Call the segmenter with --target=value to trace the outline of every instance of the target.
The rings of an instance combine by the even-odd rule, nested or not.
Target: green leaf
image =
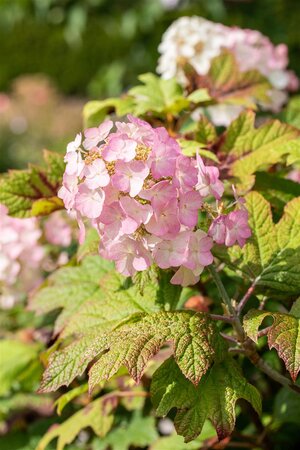
[[[300,147],[300,131],[290,125],[274,120],[266,122],[258,128],[254,127],[255,114],[250,111],[246,111],[239,116],[236,120],[231,123],[224,135],[224,142],[220,148],[220,152],[226,153],[233,161],[230,171],[232,176],[238,178],[241,189],[249,189],[255,182],[254,173],[279,162],[284,162],[284,157],[289,155],[292,156],[298,154]]]
[[[10,216],[19,217],[27,217],[41,215],[47,215],[56,210],[63,208],[63,203],[56,195],[61,184],[64,171],[64,161],[61,155],[52,152],[44,151],[44,159],[46,164],[46,168],[34,166],[30,166],[28,170],[13,170],[3,176],[0,181],[0,203],[4,204],[8,208]]]
[[[214,428],[209,421],[205,421],[200,436],[191,442],[185,443],[183,437],[175,433],[169,436],[160,438],[151,446],[149,450],[198,450],[203,447],[200,445],[203,444],[205,440],[212,438],[216,436],[216,432]]]
[[[285,110],[282,115],[283,115],[283,120],[289,124],[295,127],[300,129],[300,97],[299,95],[290,99],[290,100]]]
[[[201,144],[210,145],[214,143],[217,139],[218,138],[216,130],[214,126],[205,116],[201,116],[200,120],[197,123],[197,127],[195,133],[195,140]]]
[[[286,387],[280,389],[275,398],[274,409],[273,417],[275,421],[278,421],[283,424],[288,423],[294,423],[300,426],[300,417],[299,413],[300,407],[300,396],[295,394],[292,390]]]
[[[197,104],[198,103],[203,103],[211,100],[211,98],[209,94],[208,93],[207,89],[202,88],[194,91],[190,94],[189,94],[187,98],[189,101]]]
[[[87,127],[99,126],[100,123],[105,120],[107,116],[115,112],[117,116],[121,116],[125,115],[129,113],[134,113],[135,103],[133,98],[129,96],[124,96],[119,98],[109,98],[104,100],[98,101],[91,101],[87,103],[84,107],[83,112],[84,126]]]
[[[220,103],[225,103],[242,105],[256,110],[256,102],[270,103],[270,99],[268,93],[270,85],[267,79],[258,71],[254,70],[244,71],[240,71],[238,64],[233,53],[224,50],[221,55],[213,58],[207,77],[202,77],[208,79],[209,90],[209,94]]]
[[[94,450],[107,450],[107,448],[114,450],[127,450],[132,447],[137,448],[142,448],[146,447],[157,439],[158,435],[155,426],[155,421],[153,417],[142,417],[139,413],[135,413],[130,422],[123,422],[116,428],[111,431],[105,438],[95,442]]]
[[[247,334],[253,341],[257,342],[257,336],[258,330],[264,319],[269,316],[273,318],[273,323],[268,329],[268,345],[270,349],[275,348],[280,358],[285,362],[286,368],[289,372],[294,382],[295,381],[300,370],[300,322],[299,318],[292,315],[273,312],[254,310],[250,310],[244,318],[244,328]]]
[[[264,172],[257,172],[255,184],[253,189],[261,193],[275,208],[277,213],[283,214],[282,213],[285,205],[291,200],[296,197],[300,197],[300,184],[284,178],[282,178],[275,174],[271,174]]]
[[[54,334],[62,332],[61,337],[65,338],[74,334],[81,335],[104,330],[111,329],[131,314],[159,310],[157,302],[157,293],[159,286],[147,285],[142,296],[137,287],[130,284],[128,280],[114,270],[112,262],[102,259],[98,255],[85,257],[80,266],[74,267],[63,267],[49,277],[46,284],[31,298],[30,309],[43,314],[56,309],[63,308],[55,324]]]
[[[299,319],[300,319],[300,296],[293,304],[291,308],[290,313]]]
[[[95,434],[100,437],[104,437],[112,427],[114,418],[112,413],[117,404],[116,398],[112,396],[108,398],[103,397],[95,400],[72,416],[63,423],[55,427],[51,427],[39,443],[36,450],[45,450],[50,442],[54,439],[58,437],[57,446],[57,450],[63,450],[67,444],[70,444],[76,437],[83,428],[91,427]]]
[[[219,162],[218,157],[212,152],[208,150],[201,148],[204,145],[197,141],[180,138],[181,139],[177,139],[178,142],[182,150],[182,153],[187,156],[195,156],[197,152],[203,157],[211,160],[215,162]]]
[[[175,79],[165,80],[151,73],[147,73],[139,76],[139,79],[144,85],[136,86],[129,90],[129,95],[133,96],[136,102],[135,107],[134,114],[138,115],[142,115],[148,112],[160,113],[165,114],[169,113],[176,114],[189,106],[190,101],[184,98],[182,88]]]
[[[134,314],[109,333],[98,327],[94,333],[73,342],[65,348],[52,354],[42,380],[40,391],[45,392],[55,390],[62,385],[67,385],[77,376],[82,374],[89,363],[99,354],[97,361],[92,367],[89,374],[89,382],[90,390],[103,381],[109,379],[118,371],[121,366],[126,366],[133,379],[139,381],[148,361],[157,353],[162,345],[169,341],[173,343],[175,357],[182,371],[193,383],[197,384],[202,376],[208,369],[214,360],[219,357],[224,345],[222,339],[218,336],[215,322],[211,320],[207,314],[189,312],[161,312],[149,314]],[[117,302],[117,307],[121,309]]]
[[[246,195],[246,205],[249,215],[249,224],[252,231],[252,236],[241,250],[238,246],[231,247],[227,252],[216,252],[218,257],[225,262],[236,271],[238,269],[248,278],[253,282],[258,291],[262,289],[265,295],[268,291],[278,296],[287,295],[300,295],[300,198],[298,197],[289,202],[285,207],[283,216],[277,224],[273,223],[270,205],[261,194],[254,191]]]
[[[89,371],[89,385],[91,390],[102,381],[111,378],[121,366],[125,365],[133,379],[138,382],[142,375],[148,361],[158,352],[162,345],[168,341],[172,342],[175,359],[185,377],[197,384],[219,354],[222,342],[218,336],[216,326],[207,314],[190,312],[176,312],[170,313],[164,312],[143,316],[128,324],[119,327],[109,334],[99,339],[98,351],[103,353]]]
[[[260,395],[254,386],[250,385],[242,375],[240,367],[233,359],[228,357],[222,361],[214,364],[196,387],[184,377],[173,358],[170,358],[162,364],[154,374],[151,386],[151,397],[158,416],[166,416],[172,408],[177,408],[177,413],[174,422],[177,433],[185,437],[185,442],[193,441],[200,433],[206,419],[210,419],[216,430],[220,440],[232,433],[235,423],[235,405],[237,400],[242,398],[248,401],[259,414],[261,410],[261,402]]]
[[[97,255],[98,253],[99,244],[100,240],[99,234],[95,228],[91,228],[87,231],[84,243],[79,246],[77,252],[77,259],[79,262],[87,256],[90,255]]]
[[[56,400],[55,404],[57,407],[57,414],[60,415],[67,404],[69,403],[75,398],[79,396],[88,391],[88,385],[89,384],[85,383],[81,385],[74,388],[62,395]]]
[[[13,387],[17,387],[23,378],[24,381],[26,370],[29,370],[31,366],[37,362],[40,346],[36,344],[29,344],[13,339],[2,339],[0,342],[0,353],[1,357],[0,372],[0,395],[3,396],[9,393],[9,392]],[[35,381],[38,382],[37,378]]]
[[[157,290],[156,303],[162,307],[160,308],[166,311],[175,310],[178,304],[182,289],[180,286],[169,283],[173,275],[173,271],[163,270],[159,269],[155,264],[148,269],[144,271],[138,272],[133,276],[133,283],[138,289],[141,295],[144,295],[148,288],[149,293],[149,286],[157,286]]]

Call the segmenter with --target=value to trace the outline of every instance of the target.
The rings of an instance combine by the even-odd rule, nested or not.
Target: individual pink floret
[[[105,140],[111,130],[113,126],[113,122],[109,120],[103,122],[99,127],[95,127],[91,128],[85,130],[84,134],[85,138],[83,145],[86,150],[89,150],[98,145],[100,142]]]
[[[167,239],[171,239],[175,237],[180,230],[180,224],[178,216],[178,201],[174,198],[160,208],[155,208],[152,216],[149,222],[145,226],[146,230],[150,233],[156,235],[154,236],[163,237]]]
[[[63,184],[61,188],[59,189],[58,193],[58,197],[62,199],[67,210],[69,211],[73,208],[75,201],[76,194],[78,193],[78,179],[76,175],[69,175],[65,172],[63,176]]]
[[[138,195],[142,188],[145,179],[149,173],[149,167],[144,162],[140,161],[133,161],[127,164],[123,161],[117,161],[115,167],[115,173],[112,177],[112,182],[113,186],[123,192],[128,192],[131,197]]]
[[[189,247],[188,256],[184,266],[192,270],[194,273],[198,271],[202,271],[204,266],[212,264],[213,260],[213,256],[211,250],[213,243],[212,239],[202,230],[197,230],[196,232],[192,233],[189,242]]]
[[[187,226],[191,228],[195,227],[198,221],[198,212],[201,207],[203,202],[199,193],[195,191],[190,191],[183,194],[180,194],[179,199],[179,219],[181,224]]]
[[[210,226],[208,233],[213,239],[216,243],[221,245],[225,243],[226,233],[226,225],[225,223],[226,215],[220,215],[220,216],[213,220],[213,221]]]
[[[220,199],[223,195],[224,189],[223,183],[219,179],[219,171],[217,167],[213,166],[205,166],[202,159],[198,153],[197,156],[198,180],[195,188],[200,194],[204,198],[212,194],[216,199]]]
[[[146,190],[142,190],[138,195],[143,199],[151,201],[151,205],[152,205],[154,209],[160,209],[164,207],[168,203],[172,200],[177,198],[177,191],[173,184],[172,184],[167,180],[163,180],[165,181],[160,181],[152,186],[152,187]]]
[[[176,161],[176,168],[174,180],[174,185],[184,191],[193,189],[197,182],[197,176],[198,172],[196,167],[195,160],[187,157],[183,155],[179,155]]]
[[[115,261],[117,270],[121,273],[126,276],[131,276],[138,271],[142,271],[147,269],[151,265],[152,261],[151,255],[145,248],[142,243],[132,238],[127,236],[123,236],[117,241],[113,242],[110,246],[108,250],[108,254],[110,258]]]
[[[127,162],[133,160],[136,154],[137,142],[134,140],[127,137],[127,135],[119,135],[117,134],[109,140],[108,144],[105,145],[102,150],[102,156],[104,160],[109,162],[117,160],[122,160]]]
[[[125,234],[131,234],[135,232],[140,224],[138,221],[133,218],[126,215],[119,202],[115,202],[109,205],[105,205],[99,218],[99,221],[103,224],[107,226],[105,228],[107,236],[114,239]]]
[[[151,206],[147,204],[143,205],[134,199],[126,196],[120,198],[120,206],[126,216],[131,218],[135,220],[138,225],[144,224],[148,223],[153,213],[153,210]]]
[[[82,216],[92,219],[99,217],[102,211],[104,203],[105,195],[104,191],[101,189],[94,190],[90,190],[87,185],[83,183],[79,186],[78,191],[75,198],[75,206]]]
[[[156,245],[154,253],[154,259],[156,263],[160,268],[165,269],[172,267],[177,267],[183,264],[187,258],[188,252],[188,245],[190,237],[190,232],[184,231],[179,233],[177,237],[171,240],[163,240]]]
[[[248,224],[248,214],[246,210],[240,209],[229,213],[225,220],[226,230],[225,246],[231,246],[238,242],[240,247],[243,247],[246,241],[251,235],[251,230]]]
[[[110,181],[110,177],[106,168],[104,161],[100,159],[96,159],[90,165],[85,165],[84,169],[82,173],[85,177],[85,182],[86,186],[90,189],[96,189],[99,187],[104,187],[108,185]]]

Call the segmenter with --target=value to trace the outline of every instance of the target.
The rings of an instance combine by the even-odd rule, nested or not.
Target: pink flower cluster
[[[21,219],[9,217],[7,213],[7,209],[4,205],[0,205],[1,230],[0,237],[0,282],[4,282],[9,285],[15,284],[23,265],[27,268],[37,268],[44,256],[44,250],[38,242],[42,234],[37,222],[35,218]]]
[[[69,223],[63,215],[61,211],[56,211],[50,215],[45,222],[44,229],[45,237],[47,241],[51,244],[58,246],[67,247],[71,244],[72,240],[72,228]]]
[[[76,211],[82,239],[84,234],[83,219],[88,218],[100,234],[100,255],[107,259],[115,261],[117,270],[127,276],[131,276],[137,271],[144,271],[155,262],[161,269],[178,268],[171,283],[186,285],[196,283],[203,268],[214,261],[211,251],[213,240],[232,245],[237,242],[242,246],[249,233],[246,211],[240,209],[229,214],[224,222],[222,217],[216,220],[223,224],[222,229],[213,221],[209,234],[197,228],[199,209],[206,209],[205,199],[221,200],[224,190],[217,167],[205,165],[199,155],[196,159],[184,156],[176,140],[171,137],[163,127],[153,129],[148,123],[128,115],[128,122],[116,122],[114,131],[112,121],[106,121],[97,128],[86,129],[83,139],[80,133],[68,146],[65,158],[66,166],[63,183],[58,195],[62,198],[68,211]]]
[[[0,305],[5,308],[11,307],[20,295],[17,286],[22,285],[22,294],[33,288],[39,280],[40,270],[40,265],[44,258],[45,254],[44,249],[39,242],[42,233],[38,226],[37,220],[33,218],[23,219],[9,217],[7,213],[7,209],[4,205],[0,205],[0,221],[1,225],[0,242]]]

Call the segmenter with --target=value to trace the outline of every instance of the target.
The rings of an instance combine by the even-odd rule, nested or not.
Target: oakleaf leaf
[[[216,130],[213,124],[203,115],[197,123],[197,127],[195,131],[196,142],[197,141],[202,144],[209,145],[213,144],[217,139],[218,138]]]
[[[153,376],[151,387],[151,397],[158,416],[166,416],[172,408],[177,408],[177,413],[174,422],[177,433],[184,436],[186,442],[193,440],[200,434],[205,420],[209,418],[216,430],[220,440],[232,433],[235,423],[235,405],[238,399],[246,399],[259,414],[261,410],[261,400],[260,395],[256,388],[247,382],[243,376],[239,365],[229,356],[222,361],[216,362],[202,378],[197,387],[187,380],[179,369],[173,358],[170,358],[162,364]]]
[[[221,103],[225,103],[242,105],[256,110],[256,102],[270,103],[270,99],[268,93],[270,86],[269,82],[260,72],[256,70],[240,71],[239,66],[234,55],[230,51],[224,50],[221,54],[212,59],[210,69],[207,76],[199,77],[199,85],[201,86],[201,79],[203,79],[204,85],[208,83],[208,90],[211,97]]]
[[[25,217],[47,215],[56,210],[64,208],[63,203],[56,195],[61,184],[64,171],[64,163],[62,155],[56,153],[44,151],[44,159],[46,164],[46,168],[42,168],[37,166],[31,166],[26,170],[13,170],[3,176],[0,181],[0,203],[4,204],[8,209],[10,215],[16,217]]]
[[[269,316],[273,318],[273,324],[268,329],[267,335],[268,337],[268,344],[270,349],[275,348],[280,358],[285,362],[286,368],[289,372],[294,382],[295,381],[300,370],[300,319],[291,314],[285,314],[281,313],[255,310],[250,310],[244,318],[244,328],[249,337],[254,341],[257,342],[257,336],[258,330],[264,319]]]
[[[201,147],[205,144],[201,144],[201,143],[197,141],[180,138],[178,142],[181,147],[182,151],[183,154],[187,156],[195,156],[197,152],[203,157],[211,160],[218,163],[219,161],[217,156],[212,152]]]
[[[112,427],[114,417],[112,413],[117,405],[118,399],[112,395],[109,397],[102,397],[95,400],[82,409],[77,412],[64,422],[61,424],[54,427],[51,427],[41,440],[38,445],[36,450],[45,450],[53,439],[58,438],[57,446],[57,450],[63,450],[67,444],[70,444],[76,437],[83,428],[91,427],[95,434],[100,437],[104,437]]]
[[[89,385],[91,390],[101,382],[110,378],[116,373],[121,366],[126,366],[130,374],[135,381],[139,381],[148,362],[159,350],[161,346],[168,342],[172,342],[175,358],[185,376],[196,384],[208,369],[214,360],[219,358],[224,347],[223,341],[218,334],[215,322],[211,320],[207,314],[189,311],[161,312],[149,314],[134,314],[109,331],[99,327],[62,349],[53,353],[50,357],[48,366],[44,374],[40,389],[41,393],[55,390],[62,385],[67,385],[77,376],[82,374],[90,362],[98,355],[97,362],[91,367]],[[116,307],[121,307],[117,303]]]
[[[102,100],[96,101],[90,101],[84,106],[83,111],[84,127],[90,127],[99,126],[99,122],[100,123],[105,120],[108,115],[115,112],[117,116],[121,116],[125,115],[129,113],[134,113],[135,103],[133,98],[126,95],[119,98],[110,98]]]
[[[251,188],[255,180],[254,173],[279,162],[284,162],[285,155],[290,158],[294,155],[299,155],[300,143],[300,131],[289,125],[276,120],[271,120],[266,122],[257,129],[254,124],[255,114],[251,111],[245,111],[238,118],[231,123],[224,135],[224,141],[220,148],[220,152],[227,153],[227,159],[232,161],[230,172],[232,176],[236,177],[239,181],[240,188],[245,190]]]
[[[147,73],[139,76],[139,80],[144,84],[142,85],[131,88],[128,93],[134,97],[136,103],[134,113],[137,115],[141,115],[151,111],[157,113],[167,113],[169,112],[175,114],[189,106],[190,102],[184,97],[182,88],[175,79],[164,80],[152,73]],[[205,100],[210,97],[202,91],[201,96],[202,99],[204,94]],[[194,99],[190,101],[196,101],[195,97]]]
[[[281,215],[286,204],[294,198],[300,196],[300,184],[288,179],[283,178],[275,174],[271,174],[264,172],[257,172],[255,184],[253,189],[259,192],[269,201],[276,211],[276,213],[280,213]]]
[[[284,213],[278,223],[274,224],[270,205],[264,197],[257,192],[253,191],[246,195],[246,205],[249,215],[249,224],[252,231],[252,235],[241,250],[237,245],[224,252],[220,252],[216,251],[217,256],[231,267],[239,270],[253,283],[253,287],[257,290],[263,289],[265,294],[267,290],[278,296],[284,295],[300,295],[300,197],[295,198],[288,203],[284,209]]]
[[[56,320],[55,329],[55,334],[62,332],[61,337],[65,338],[71,335],[83,335],[99,330],[104,331],[112,328],[132,314],[137,313],[150,313],[166,307],[169,301],[176,301],[180,294],[176,286],[168,292],[166,286],[166,280],[162,284],[155,282],[145,284],[142,294],[137,286],[133,285],[129,280],[115,271],[112,263],[101,258],[97,256],[88,256],[82,260],[81,264],[76,267],[63,267],[50,276],[40,290],[35,293],[30,302],[30,309],[42,314],[62,307],[62,311]]]
[[[102,348],[101,341],[97,343],[103,353],[92,367],[89,373],[89,385],[91,390],[99,383],[112,377],[122,365],[126,366],[133,379],[138,382],[142,375],[147,363],[159,350],[167,342],[172,342],[175,359],[184,375],[196,385],[211,365],[214,359],[218,357],[222,343],[214,323],[206,313],[183,312],[164,312],[143,316],[131,323],[121,326],[102,338]]]

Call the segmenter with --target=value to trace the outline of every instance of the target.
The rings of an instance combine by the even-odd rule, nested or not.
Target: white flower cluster
[[[181,17],[170,26],[164,34],[158,49],[161,55],[159,59],[157,70],[166,80],[175,76],[182,85],[186,85],[187,81],[182,68],[185,63],[191,64],[199,75],[206,75],[209,71],[212,59],[220,54],[224,48],[233,52],[242,71],[256,69],[268,79],[273,88],[270,93],[271,105],[260,105],[265,109],[270,109],[274,112],[278,112],[286,101],[288,96],[287,92],[297,90],[299,81],[294,72],[286,70],[288,63],[288,50],[285,44],[274,46],[269,39],[256,30],[244,29],[236,27],[229,27],[196,16],[192,17]],[[227,125],[238,115],[242,108],[235,105],[218,105],[209,108],[212,120],[218,125]]]

